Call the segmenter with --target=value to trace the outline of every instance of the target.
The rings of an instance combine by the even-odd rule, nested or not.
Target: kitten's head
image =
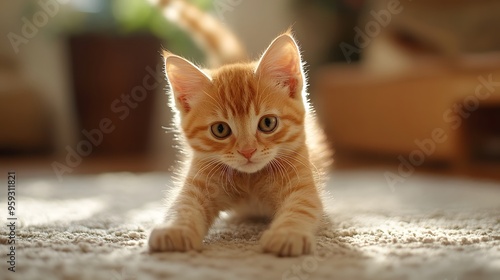
[[[187,141],[198,156],[214,162],[221,163],[242,172],[251,173],[259,171],[275,159],[281,157],[285,162],[296,148],[305,143],[304,122],[307,103],[304,94],[305,81],[299,49],[290,33],[285,33],[274,40],[258,62],[227,65],[214,70],[202,70],[183,58],[166,53],[166,72],[172,93],[173,104],[178,111],[181,127]]]

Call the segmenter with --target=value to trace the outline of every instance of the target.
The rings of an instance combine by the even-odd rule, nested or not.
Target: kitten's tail
[[[246,52],[242,45],[235,35],[221,22],[208,13],[202,11],[197,7],[190,3],[184,0],[148,0],[152,3],[159,7],[163,12],[165,18],[177,25],[190,34],[198,45],[207,53],[208,63],[213,67],[219,66],[225,64],[243,61],[247,59]]]

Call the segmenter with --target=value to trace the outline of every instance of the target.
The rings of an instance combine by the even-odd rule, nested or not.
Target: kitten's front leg
[[[219,212],[214,202],[214,198],[206,193],[202,187],[186,184],[170,209],[164,223],[156,226],[152,231],[149,238],[149,249],[154,252],[169,251],[178,251],[201,250],[203,238]]]
[[[293,186],[290,186],[281,193],[279,198],[282,202],[279,206],[269,229],[264,232],[260,240],[264,252],[274,253],[280,256],[296,256],[310,253],[314,250],[315,244],[315,234],[323,211],[321,200],[312,178],[309,180],[303,181]]]

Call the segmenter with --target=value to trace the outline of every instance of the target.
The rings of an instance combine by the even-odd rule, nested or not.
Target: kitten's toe
[[[313,234],[305,232],[293,230],[285,229],[280,230],[267,230],[262,236],[260,240],[264,252],[272,253],[281,256],[297,256],[310,253],[313,251],[315,243],[314,244],[315,239]]]
[[[154,228],[151,233],[149,237],[149,247],[150,251],[154,252],[177,251],[183,252],[191,250],[195,250],[200,251],[202,247],[202,238],[197,235],[193,230],[186,226],[165,225],[161,225]]]

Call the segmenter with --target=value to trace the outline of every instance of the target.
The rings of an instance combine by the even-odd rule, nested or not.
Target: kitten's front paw
[[[195,250],[200,251],[202,247],[202,238],[195,232],[187,226],[163,225],[159,225],[153,229],[149,237],[149,245],[150,251],[154,252],[175,251],[186,252],[184,251]]]
[[[313,234],[307,232],[297,231],[287,229],[273,230],[271,229],[264,232],[260,240],[264,252],[272,253],[281,256],[297,256],[310,253],[314,250],[315,240]]]

